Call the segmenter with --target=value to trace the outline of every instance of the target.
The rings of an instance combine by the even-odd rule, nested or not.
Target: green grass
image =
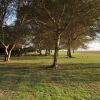
[[[100,100],[100,54],[98,53],[93,54],[91,53],[78,53],[74,54],[74,56],[75,58],[68,59],[64,53],[61,53],[59,57],[59,68],[55,70],[56,69],[46,69],[46,66],[51,65],[53,61],[53,59],[52,61],[53,56],[44,56],[38,57],[40,56],[35,56],[13,57],[11,62],[7,63],[4,63],[2,59],[2,57],[0,57],[0,100]]]

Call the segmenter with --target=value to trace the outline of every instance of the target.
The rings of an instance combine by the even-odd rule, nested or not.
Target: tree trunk
[[[10,61],[12,49],[10,51],[9,49],[8,57],[8,61]]]
[[[49,55],[48,54],[47,48],[45,51],[45,56]]]
[[[8,56],[8,47],[5,47],[5,56],[4,60],[5,62],[9,61]]]
[[[5,62],[9,62],[11,57],[11,50],[8,54],[8,55],[5,56]]]
[[[42,50],[39,50],[40,55],[42,55]]]
[[[70,58],[72,58],[71,49],[69,46],[67,53],[67,56]]]
[[[52,50],[50,50],[50,54],[52,54]]]
[[[59,46],[60,38],[60,34],[57,34],[55,41],[55,46],[54,55],[54,59],[52,67],[55,68],[59,67],[58,66],[58,58]]]
[[[9,48],[9,46],[5,47],[5,57],[4,61],[6,62],[10,61],[11,55],[11,53],[15,46],[15,44],[11,46],[13,47]]]
[[[50,56],[50,49],[46,49],[45,52],[45,56]]]
[[[48,49],[48,53],[49,57],[51,53],[50,50],[51,49]]]
[[[67,56],[69,56],[69,53],[67,48]]]

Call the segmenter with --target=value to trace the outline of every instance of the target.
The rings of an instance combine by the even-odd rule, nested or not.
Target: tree
[[[5,13],[5,18],[4,16],[2,29],[1,33],[2,32],[0,39],[1,42],[4,48],[5,54],[5,61],[9,61],[11,56],[11,53],[14,48],[23,38],[24,37],[29,33],[29,29],[28,25],[25,21],[24,18],[25,14],[20,16],[20,13],[21,9],[19,12],[20,7],[18,3],[17,5],[18,2],[17,2],[14,0],[12,2],[11,1],[7,7],[8,8]],[[18,19],[14,22],[13,23],[12,21],[13,25],[7,25],[7,19],[10,18],[8,17],[12,15],[13,16],[12,14],[16,14],[18,16],[16,16],[17,18],[15,19]]]
[[[1,0],[0,3],[0,34],[2,32],[2,28],[4,24],[5,17],[9,15],[5,14],[8,12],[8,6],[11,2],[13,0]]]
[[[7,56],[8,56],[8,58],[6,57],[5,57],[5,61],[8,60],[9,56],[10,52],[9,53],[7,52],[8,46],[12,46],[11,45],[7,45],[3,42],[5,42],[5,37],[9,37],[8,34],[6,34],[8,30],[7,26],[6,28],[5,25],[6,23],[5,22],[8,16],[9,16],[10,10],[9,12],[10,6],[9,5],[11,4],[12,0],[1,0],[0,3],[0,33],[1,37],[0,41],[3,46],[4,46],[5,50],[5,56]],[[12,50],[13,47],[14,46],[10,47]],[[9,51],[10,51],[10,50],[9,49]]]
[[[34,35],[33,44],[36,49],[40,51],[43,50],[45,50],[45,55],[47,55],[45,56],[50,55],[50,50],[54,49],[54,43],[53,34],[52,34],[48,32],[44,32],[38,31],[37,34]],[[41,56],[41,51],[40,54]]]
[[[93,1],[93,0],[75,0],[57,0],[37,0],[39,1],[34,0],[30,3],[30,8],[28,14],[30,18],[29,18],[32,22],[33,20],[34,25],[37,25],[37,27],[41,27],[42,26],[48,33],[48,31],[54,34],[55,42],[55,46],[54,61],[52,67],[57,68],[58,64],[58,59],[57,61],[58,56],[59,46],[61,35],[67,31],[71,26],[72,28],[73,23],[79,23],[80,26],[80,22],[82,27],[85,27],[93,25],[94,19],[98,17],[98,13],[100,5],[100,1],[98,0]]]
[[[71,47],[73,51],[79,49],[79,48],[86,49],[88,48],[88,45],[87,45],[90,41],[94,40],[94,38],[86,36],[82,36],[78,38],[76,39],[78,40],[73,41],[73,45],[72,43]]]
[[[77,48],[83,44],[90,41],[95,39],[96,37],[96,33],[93,28],[92,28],[89,26],[84,27],[80,24],[79,23],[77,24],[72,23],[74,24],[70,26],[72,27],[68,27],[70,28],[68,29],[66,34],[66,32],[62,35],[61,39],[62,37],[61,41],[63,44],[63,48],[64,46],[66,50],[67,47],[67,56],[70,58],[72,58],[71,50],[75,44],[76,46],[77,44]],[[82,40],[86,40],[84,41]]]

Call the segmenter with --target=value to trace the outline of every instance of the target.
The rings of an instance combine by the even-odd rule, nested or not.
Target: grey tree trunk
[[[61,34],[57,35],[55,42],[55,45],[54,56],[53,66],[51,67],[56,68],[58,67],[58,58],[59,46],[60,39],[60,35]]]
[[[8,54],[8,47],[5,47],[5,56],[4,60],[5,62],[9,61],[8,56],[9,52]]]
[[[9,52],[8,55],[5,55],[5,60],[3,61],[7,62],[10,61],[11,56],[11,52]]]
[[[13,47],[9,48],[9,46],[6,46],[5,49],[5,56],[4,61],[6,62],[10,61],[11,55],[11,53],[15,46],[15,44],[11,46]]]

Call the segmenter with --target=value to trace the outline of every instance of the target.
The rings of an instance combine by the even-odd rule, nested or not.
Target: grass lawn
[[[0,57],[0,100],[100,100],[100,53],[78,53],[74,54],[74,57],[76,58],[67,59],[65,53],[64,55],[63,53],[59,55],[59,68],[55,70],[56,69],[46,69],[46,66],[52,64],[52,56],[29,56],[17,57],[13,57],[11,62],[7,63],[4,63],[2,59],[4,58]]]

